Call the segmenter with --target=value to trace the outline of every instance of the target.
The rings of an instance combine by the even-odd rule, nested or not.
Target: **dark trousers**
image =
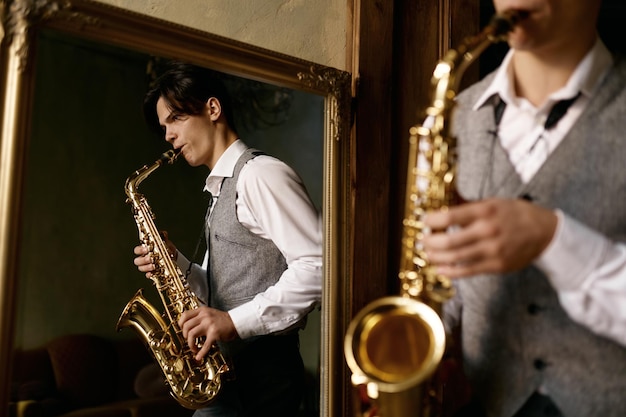
[[[234,379],[225,381],[215,403],[204,409],[196,412],[195,417],[222,416],[235,417],[262,417],[266,416],[281,417],[296,417],[302,401],[305,378],[304,367],[299,348],[299,338],[297,334],[280,336],[263,336],[247,344],[237,353],[233,355],[230,361],[233,365]]]

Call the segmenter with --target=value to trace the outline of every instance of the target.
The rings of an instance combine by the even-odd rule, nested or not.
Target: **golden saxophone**
[[[141,288],[126,305],[119,319],[116,327],[117,331],[125,327],[132,327],[139,335],[160,367],[173,397],[183,406],[190,409],[197,409],[208,405],[217,395],[222,385],[222,377],[229,369],[224,357],[216,346],[212,346],[208,354],[200,362],[196,360],[178,324],[179,317],[185,311],[197,308],[199,304],[197,297],[190,289],[186,279],[174,260],[170,256],[167,247],[154,222],[154,216],[145,197],[138,192],[138,185],[155,170],[166,163],[173,163],[179,154],[171,150],[162,155],[157,161],[150,166],[146,165],[136,171],[126,180],[125,189],[127,200],[132,206],[135,221],[137,225],[141,242],[148,247],[156,268],[152,273],[151,277],[166,311],[162,315],[144,298]],[[199,339],[198,346],[202,343]]]
[[[456,140],[451,135],[450,120],[462,74],[490,44],[504,40],[509,32],[524,16],[523,12],[511,11],[493,17],[490,23],[478,35],[468,38],[456,49],[450,49],[435,67],[431,81],[432,101],[425,113],[425,123],[410,128],[408,166],[400,268],[398,276],[400,280],[400,295],[384,297],[370,303],[355,316],[348,327],[344,342],[345,357],[352,374],[352,384],[362,390],[367,397],[367,402],[356,404],[360,415],[388,417],[395,416],[435,417],[443,414],[443,387],[436,377],[446,346],[446,336],[441,316],[443,304],[455,294],[450,279],[437,273],[428,262],[421,244],[425,231],[423,216],[427,211],[449,207],[459,202],[455,183],[456,169]]]

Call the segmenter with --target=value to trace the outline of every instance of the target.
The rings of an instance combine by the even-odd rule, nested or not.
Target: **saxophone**
[[[451,136],[450,120],[462,74],[490,44],[505,40],[507,35],[524,16],[524,12],[510,11],[493,17],[490,23],[477,35],[466,38],[458,48],[449,50],[435,67],[431,81],[432,101],[426,111],[424,124],[414,126],[410,129],[408,166],[400,266],[398,277],[400,281],[400,295],[383,297],[368,304],[350,322],[344,340],[344,349],[346,361],[352,373],[351,382],[359,390],[355,404],[358,415],[387,417],[396,416],[413,416],[428,417],[441,416],[444,411],[442,382],[438,380],[437,373],[446,348],[446,335],[441,317],[444,302],[454,296],[454,288],[448,278],[437,273],[429,263],[421,243],[426,230],[422,217],[430,210],[444,209],[458,203],[459,199],[455,184],[456,170],[456,139]]]
[[[162,155],[156,162],[149,166],[145,165],[127,178],[125,185],[127,200],[132,206],[135,221],[137,225],[141,242],[149,248],[155,268],[150,278],[157,289],[165,310],[163,316],[145,299],[140,288],[126,305],[117,323],[116,330],[120,331],[123,327],[131,327],[137,332],[160,367],[173,397],[183,406],[190,409],[197,409],[208,405],[216,396],[221,388],[222,376],[230,369],[217,346],[212,346],[208,354],[200,362],[196,360],[178,324],[179,317],[184,311],[199,308],[199,302],[195,294],[191,291],[184,275],[169,254],[168,249],[153,220],[155,217],[144,196],[137,191],[138,185],[155,170],[166,163],[172,164],[179,155],[173,149]],[[202,340],[197,340],[198,347],[202,345]]]

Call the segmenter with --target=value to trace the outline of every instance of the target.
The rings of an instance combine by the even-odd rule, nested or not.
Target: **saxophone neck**
[[[509,10],[493,16],[489,24],[477,35],[468,37],[455,49],[450,49],[439,62],[436,66],[432,76],[433,94],[433,107],[442,111],[450,108],[458,90],[460,82],[465,71],[481,54],[490,44],[506,41],[509,34],[517,24],[527,16],[527,12],[515,10]]]
[[[173,164],[180,154],[180,149],[176,150],[170,150],[164,153],[151,165],[145,165],[134,172],[126,179],[125,186],[125,190],[128,197],[132,199],[138,194],[138,186],[144,180],[154,171],[165,163]]]

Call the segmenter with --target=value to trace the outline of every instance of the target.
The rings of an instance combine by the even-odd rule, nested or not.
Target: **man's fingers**
[[[428,212],[424,218],[424,222],[431,230],[444,230],[453,225],[464,226],[470,223],[473,218],[473,214],[468,206],[463,206],[463,210],[459,207],[454,207],[444,210]]]
[[[144,245],[139,245],[134,247],[133,251],[135,255],[146,255],[148,252],[148,250],[146,246]]]
[[[202,347],[198,352],[195,357],[195,358],[197,361],[201,361],[203,357],[207,355],[212,344],[205,342]]]
[[[451,250],[464,247],[486,238],[491,238],[497,235],[498,231],[496,226],[480,219],[469,224],[465,228],[451,226],[447,228],[445,232],[428,234],[425,235],[423,241],[428,251]]]
[[[433,230],[443,230],[455,225],[465,227],[480,218],[488,218],[495,215],[496,205],[491,201],[484,201],[467,203],[456,206],[452,206],[444,210],[432,211],[427,213],[424,219],[425,224]]]

